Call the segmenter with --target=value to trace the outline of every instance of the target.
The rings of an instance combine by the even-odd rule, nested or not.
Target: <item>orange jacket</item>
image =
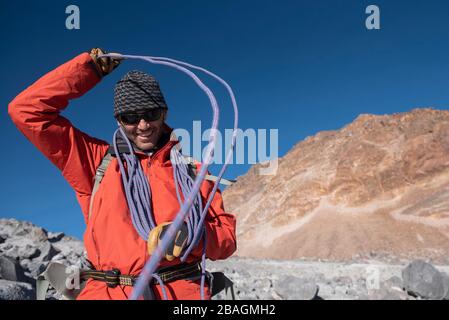
[[[87,225],[84,237],[84,242],[88,257],[97,270],[109,270],[117,267],[122,274],[139,275],[148,257],[146,242],[137,234],[131,220],[123,187],[119,167],[114,157],[94,198],[92,216],[88,219],[89,207],[95,173],[109,147],[107,142],[91,137],[73,126],[69,120],[60,115],[61,111],[66,108],[70,100],[81,96],[96,85],[101,80],[88,53],[83,53],[45,75],[15,98],[9,105],[9,114],[17,127],[46,157],[60,169],[64,177],[75,191]],[[177,142],[170,141],[150,158],[144,154],[138,154],[144,172],[149,179],[152,192],[153,211],[156,224],[173,220],[180,208],[176,195],[171,162],[169,158],[170,150]],[[207,238],[206,254],[209,259],[214,260],[227,258],[236,251],[235,216],[224,211],[221,193],[217,192],[208,213],[205,223]],[[108,288],[104,282],[89,280],[79,299],[126,299],[132,291],[131,287]],[[170,299],[194,299],[199,297],[198,281],[178,280],[167,285]],[[202,183],[201,192],[204,204],[213,186],[209,180]],[[189,255],[187,262],[199,261],[201,257],[203,242]],[[171,262],[162,259],[161,266],[167,266],[180,263],[179,258]]]

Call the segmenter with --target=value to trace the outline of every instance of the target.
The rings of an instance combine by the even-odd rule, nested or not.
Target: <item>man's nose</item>
[[[146,121],[146,120],[142,118],[142,120],[141,118],[138,124],[138,129],[140,130],[144,130],[149,128],[150,127],[150,123]]]

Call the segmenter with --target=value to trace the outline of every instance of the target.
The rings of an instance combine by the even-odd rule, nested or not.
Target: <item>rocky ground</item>
[[[236,299],[399,299],[403,300],[424,299],[449,299],[449,265],[435,267],[421,260],[391,264],[376,260],[364,260],[348,262],[315,261],[299,260],[275,260],[240,258],[236,257],[224,261],[208,262],[208,271],[222,271],[234,282],[234,292]],[[25,299],[35,299],[35,280],[38,274],[44,270],[50,261],[58,261],[67,265],[79,265],[84,250],[81,240],[67,236],[62,233],[52,233],[30,223],[9,219],[0,219],[0,300]],[[230,291],[219,293],[216,299],[230,298]],[[49,299],[61,298],[52,289],[48,294]]]
[[[14,219],[0,219],[0,299],[36,299],[35,286],[37,275],[44,271],[48,265],[50,261],[57,261],[69,265],[75,265],[79,264],[84,250],[83,243],[79,240],[73,237],[68,236],[63,233],[56,233],[48,232],[44,229],[27,222],[18,221]],[[53,289],[49,293],[49,297],[58,297]]]
[[[381,299],[396,300],[431,299],[449,299],[449,266],[441,266],[435,267],[421,260],[417,260],[405,265],[398,265],[386,264],[379,261],[373,261],[366,263],[344,263],[292,260],[278,260],[239,258],[232,258],[225,261],[209,262],[207,269],[211,271],[223,271],[235,284],[234,292],[237,299],[285,299],[302,300],[315,299],[338,300],[377,300]],[[222,298],[226,296],[224,292],[217,298]]]

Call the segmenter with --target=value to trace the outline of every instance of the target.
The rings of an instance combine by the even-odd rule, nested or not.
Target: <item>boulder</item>
[[[449,282],[448,276],[442,273],[430,264],[422,260],[415,260],[406,267],[402,272],[402,276],[404,284],[404,290],[408,292],[410,295],[427,299],[441,299],[448,298]]]
[[[32,280],[25,276],[23,268],[21,266],[19,261],[5,256],[0,256],[0,278],[5,280],[21,282],[31,282],[29,281]]]

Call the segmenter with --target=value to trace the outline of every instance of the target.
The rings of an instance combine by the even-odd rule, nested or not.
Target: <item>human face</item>
[[[140,149],[145,151],[152,149],[156,147],[163,132],[163,126],[167,111],[163,110],[159,119],[152,121],[146,121],[143,116],[138,118],[138,122],[134,124],[130,124],[120,120],[120,116],[118,123],[123,129],[127,137]]]

